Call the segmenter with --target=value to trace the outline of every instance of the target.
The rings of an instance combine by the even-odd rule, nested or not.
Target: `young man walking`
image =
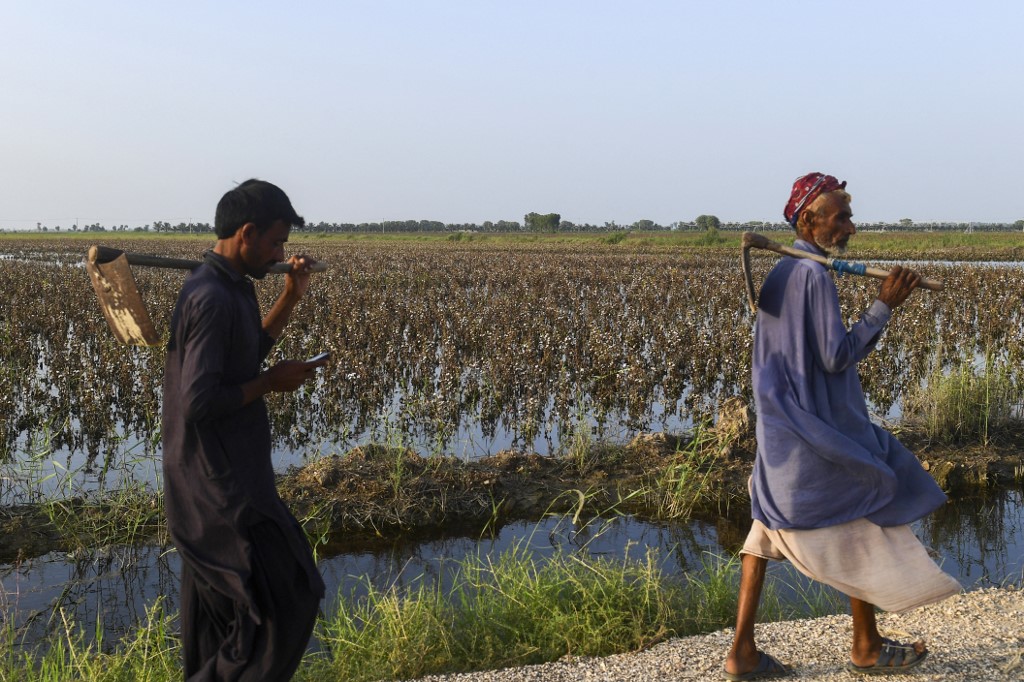
[[[268,182],[250,179],[225,194],[217,206],[215,224],[217,243],[184,284],[173,314],[163,393],[163,466],[166,513],[170,535],[182,559],[181,630],[185,678],[197,681],[266,681],[291,679],[308,643],[325,588],[302,529],[277,494],[271,460],[271,429],[263,396],[270,392],[293,392],[312,376],[321,362],[283,361],[265,370],[261,366],[307,287],[312,258],[292,255],[283,292],[262,320],[251,279],[262,279],[273,265],[284,260],[284,246],[292,226],[304,225],[282,190]]]

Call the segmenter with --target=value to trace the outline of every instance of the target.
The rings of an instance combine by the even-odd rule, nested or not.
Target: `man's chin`
[[[824,251],[826,255],[833,256],[844,256],[847,252],[848,243],[844,241],[845,242],[828,244],[817,243],[818,246]]]
[[[247,272],[250,278],[258,280],[264,279],[269,272],[274,263],[269,263],[257,270],[251,270]]]

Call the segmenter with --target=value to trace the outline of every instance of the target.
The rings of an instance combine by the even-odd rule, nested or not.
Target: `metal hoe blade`
[[[86,267],[99,301],[103,313],[113,333],[120,342],[134,345],[149,346],[160,345],[160,340],[140,295],[126,255],[122,253],[116,258],[106,263],[97,263],[92,253],[86,260]]]

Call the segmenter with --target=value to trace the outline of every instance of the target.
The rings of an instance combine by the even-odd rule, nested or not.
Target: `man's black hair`
[[[271,183],[256,179],[248,179],[223,195],[218,203],[215,216],[215,232],[219,239],[229,238],[243,225],[252,221],[260,231],[268,230],[275,221],[282,220],[294,227],[304,226],[305,220],[296,213],[289,199],[282,189]]]

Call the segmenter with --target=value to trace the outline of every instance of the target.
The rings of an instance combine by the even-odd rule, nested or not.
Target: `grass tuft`
[[[307,661],[302,680],[344,679],[349,680],[407,679],[432,674],[491,669],[553,661],[566,656],[600,656],[642,649],[669,637],[710,632],[732,624],[735,614],[739,576],[738,560],[710,556],[698,570],[682,579],[665,576],[653,551],[641,559],[610,560],[581,554],[559,553],[542,560],[520,543],[497,557],[476,556],[457,561],[451,586],[445,589],[419,581],[401,588],[376,589],[367,581],[364,597],[339,600],[340,607],[321,622],[318,634],[327,654]],[[763,618],[774,620],[840,612],[839,602],[826,593],[799,590],[795,606],[784,606],[771,582],[765,589]]]
[[[14,632],[7,630],[0,639],[0,682],[55,682],[69,680],[88,680],[92,682],[167,682],[181,679],[180,642],[172,632],[172,618],[164,612],[162,600],[157,600],[147,611],[145,622],[141,623],[132,635],[123,639],[115,649],[105,652],[102,637],[102,624],[97,622],[94,639],[88,641],[81,626],[62,611],[59,625],[45,642],[35,650],[25,650],[18,646]]]
[[[946,371],[936,365],[922,386],[910,392],[905,400],[904,410],[911,423],[918,425],[930,440],[948,444],[975,441],[987,445],[1003,430],[1009,427],[1019,428],[1019,413],[1024,396],[1021,389],[1015,383],[1013,374],[1007,362],[999,362],[992,354],[987,354],[980,366],[972,362],[961,360]]]
[[[666,519],[684,519],[689,517],[695,509],[711,507],[718,500],[722,492],[715,484],[714,477],[724,444],[723,437],[707,424],[700,424],[693,429],[690,440],[676,452],[671,461],[659,474],[654,485],[648,492],[648,497],[657,516]]]

